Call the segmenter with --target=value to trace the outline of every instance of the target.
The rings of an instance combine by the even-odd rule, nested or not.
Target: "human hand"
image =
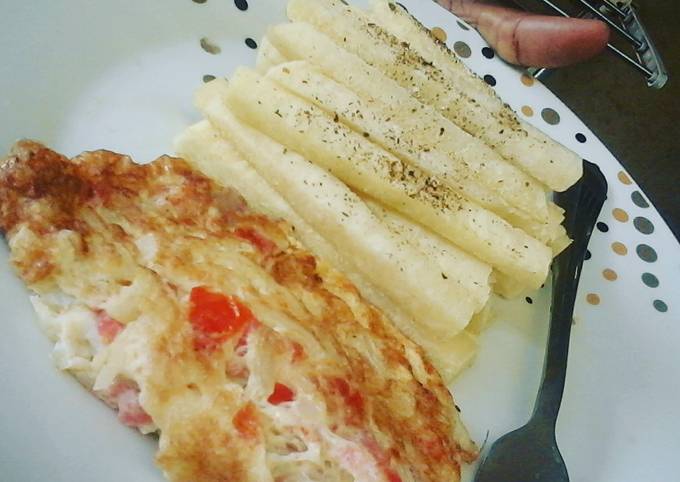
[[[525,66],[542,67],[560,67],[584,61],[600,53],[606,46],[609,36],[609,29],[604,23],[597,20],[566,18],[533,14],[471,0],[437,0],[438,3],[451,11],[478,29],[481,34],[494,48],[500,57],[511,63]]]

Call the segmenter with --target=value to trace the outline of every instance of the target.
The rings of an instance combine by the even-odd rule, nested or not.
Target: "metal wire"
[[[591,12],[603,20],[614,29],[632,43],[638,52],[644,45],[588,2],[585,0],[577,0],[582,4],[588,8]],[[627,63],[646,76],[649,81],[654,74],[651,70],[609,42],[607,48],[620,57]],[[570,17],[568,13],[550,0],[540,0],[546,5],[561,16]],[[608,1],[603,2],[619,14],[624,18],[628,17],[625,12],[612,4]],[[547,69],[540,69],[534,73],[534,76],[541,76],[546,74]]]
[[[620,17],[624,18],[626,15],[624,11],[620,9],[617,5],[608,0],[602,0],[602,1],[608,8],[617,13]]]
[[[577,0],[596,16],[607,24],[632,43],[636,49],[640,48],[641,43],[615,22],[601,12],[586,0]]]

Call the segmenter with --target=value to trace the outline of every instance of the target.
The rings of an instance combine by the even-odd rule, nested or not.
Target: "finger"
[[[581,19],[570,19],[558,17],[529,14],[510,9],[462,0],[441,0],[442,4],[471,24],[475,26],[485,38],[506,61],[519,65],[542,67],[559,67],[584,61],[600,53],[606,46],[609,36],[609,29],[605,24],[597,20]]]

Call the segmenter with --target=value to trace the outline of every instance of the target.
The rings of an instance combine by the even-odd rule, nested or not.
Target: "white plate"
[[[680,297],[677,283],[680,277],[680,248],[661,218],[607,149],[559,100],[537,82],[526,86],[519,71],[483,54],[486,45],[476,33],[429,1],[403,0],[404,4],[429,27],[440,27],[448,36],[448,44],[469,57],[463,60],[481,75],[492,75],[501,96],[535,125],[602,168],[610,184],[610,193],[601,218],[609,230],[594,233],[577,303],[565,399],[558,425],[558,440],[574,481],[677,481],[677,460],[680,447],[680,381]],[[191,106],[192,93],[206,75],[228,75],[238,64],[253,64],[255,51],[246,45],[245,38],[260,39],[268,24],[284,20],[284,0],[250,0],[246,11],[238,9],[232,0],[166,0],[161,2],[72,0],[65,2],[38,0],[27,2],[4,2],[0,19],[0,151],[5,152],[16,138],[31,136],[70,156],[86,149],[107,148],[131,154],[141,162],[170,151],[172,138],[199,115]],[[36,326],[25,289],[7,265],[7,246],[0,242],[0,480],[6,481],[162,481],[152,462],[155,441],[121,426],[107,408],[65,375],[56,372],[49,359],[50,346]],[[526,301],[502,304],[501,317],[484,335],[478,361],[453,387],[467,425],[477,441],[491,440],[524,422],[529,415],[540,374],[546,333],[549,286]],[[222,49],[216,56],[205,52],[199,44],[204,37]]]

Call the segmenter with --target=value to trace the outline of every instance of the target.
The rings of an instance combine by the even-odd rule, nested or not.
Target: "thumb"
[[[511,63],[539,67],[559,67],[584,61],[600,53],[606,46],[609,36],[609,29],[605,24],[597,20],[564,18],[551,16],[535,15],[497,6],[487,5],[467,0],[438,0],[441,4],[477,28],[482,35],[495,49],[502,58]]]

